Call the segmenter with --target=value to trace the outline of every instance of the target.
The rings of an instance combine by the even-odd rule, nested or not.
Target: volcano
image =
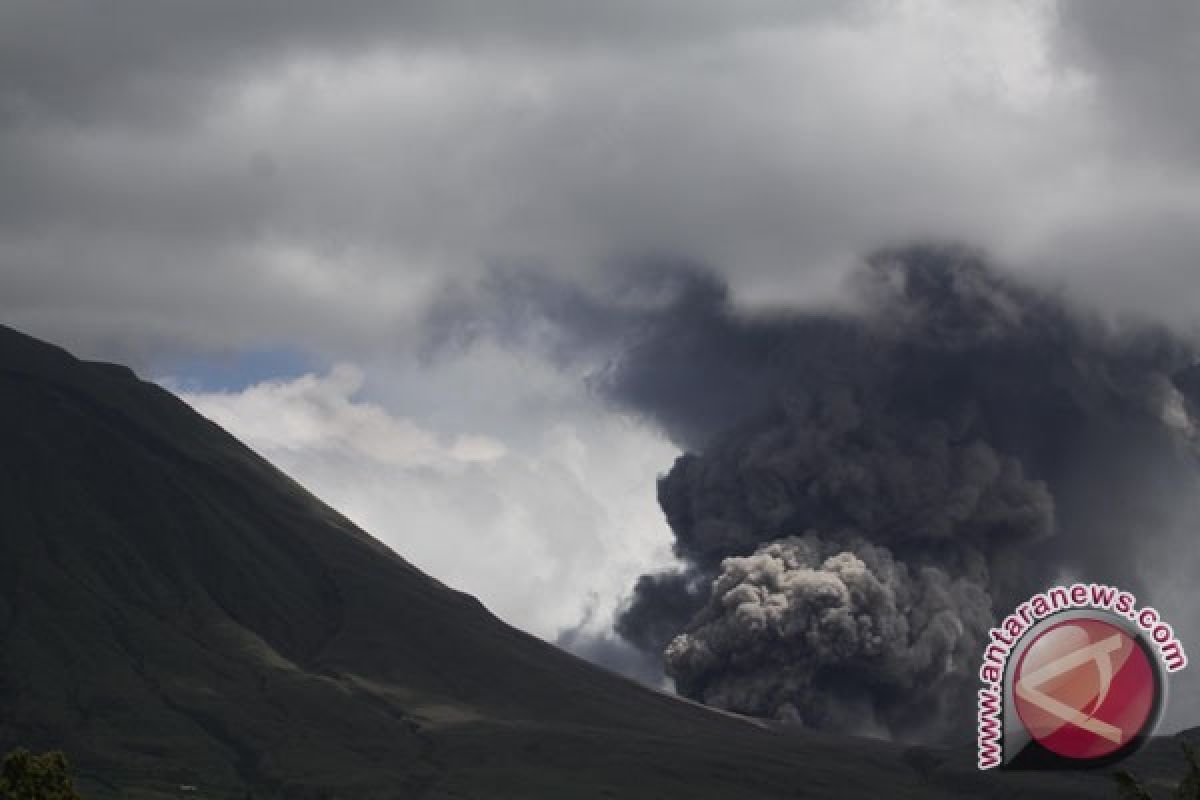
[[[420,572],[163,388],[140,380],[126,367],[78,360],[62,350],[0,326],[0,748],[64,749],[86,797],[343,798],[673,798],[1095,796],[1105,777],[976,774],[968,741],[961,753],[811,733],[713,711],[609,673],[500,622],[477,601]]]

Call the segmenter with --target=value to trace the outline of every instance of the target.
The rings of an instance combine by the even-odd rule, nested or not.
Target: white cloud
[[[183,392],[183,398],[414,564],[448,584],[476,595],[496,614],[518,626],[549,639],[588,616],[599,626],[610,619],[614,606],[640,573],[670,561],[668,531],[655,502],[655,477],[674,457],[673,449],[644,428],[614,415],[547,418],[538,433],[509,444],[488,433],[440,434],[360,397],[363,373],[354,365],[341,365],[322,375],[305,375],[290,381],[262,383],[234,393]]]
[[[265,453],[297,453],[357,461],[371,465],[408,471],[425,467],[446,473],[460,471],[468,465],[497,460],[506,454],[503,444],[483,436],[462,436],[446,443],[408,419],[393,417],[379,406],[352,400],[363,386],[363,373],[356,365],[338,364],[325,376],[308,374],[291,381],[261,383],[237,393],[214,393],[185,395],[192,404],[217,423],[245,436],[255,448]]]

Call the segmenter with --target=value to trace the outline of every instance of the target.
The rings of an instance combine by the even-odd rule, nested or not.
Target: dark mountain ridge
[[[475,600],[421,573],[161,387],[141,381],[125,367],[79,361],[64,351],[0,326],[0,747],[62,748],[73,759],[87,797],[176,797],[186,785],[192,797],[681,797],[811,797],[1108,796],[1105,776],[980,776],[964,752],[917,751],[887,742],[818,736],[721,714],[636,685],[498,621]],[[1176,767],[1172,756],[1153,756],[1146,768],[1164,775]]]

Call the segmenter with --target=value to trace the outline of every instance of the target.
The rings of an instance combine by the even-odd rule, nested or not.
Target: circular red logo
[[[1041,632],[1024,651],[1013,674],[1013,693],[1016,711],[1030,736],[1051,752],[1070,759],[1094,759],[1106,757],[1143,735],[1158,702],[1158,683],[1154,666],[1144,647],[1126,630],[1112,623],[1096,618],[1076,618],[1057,623]]]

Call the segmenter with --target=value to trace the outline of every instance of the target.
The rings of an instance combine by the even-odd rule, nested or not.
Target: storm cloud
[[[1191,321],[1200,172],[1188,154],[1189,104],[1165,101],[1184,94],[1195,15],[1176,2],[1122,11],[1119,4],[1028,2],[969,8],[957,3],[617,3],[485,2],[209,3],[41,3],[20,1],[0,10],[0,306],[8,322],[97,356],[157,365],[178,356],[286,345],[338,359],[406,347],[424,334],[414,326],[445,280],[475,280],[498,264],[532,265],[586,282],[629,259],[659,253],[713,266],[739,300],[761,305],[781,296],[823,300],[858,255],[889,242],[931,235],[975,242],[1022,270],[1052,273],[1107,310],[1142,310]]]

